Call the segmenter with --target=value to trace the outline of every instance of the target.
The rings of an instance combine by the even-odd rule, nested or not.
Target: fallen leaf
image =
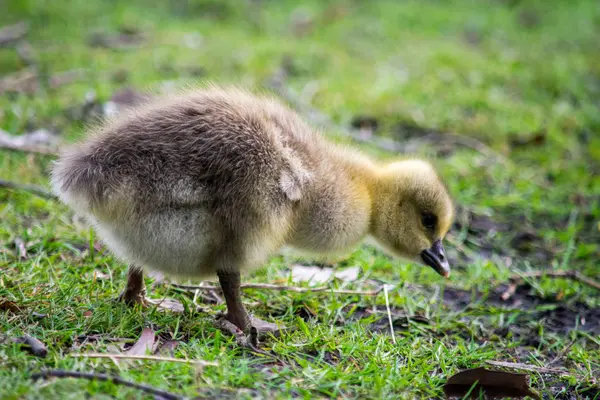
[[[500,398],[504,397],[519,398],[529,396],[535,399],[540,399],[539,395],[530,389],[528,379],[528,375],[501,371],[493,371],[480,367],[459,372],[448,379],[443,388],[447,397],[465,397],[468,393],[471,398],[478,398],[481,391],[489,398]]]
[[[12,311],[10,312],[16,313],[20,311],[20,308],[15,302],[4,299],[0,299],[0,311]]]
[[[313,266],[293,265],[291,270],[292,276],[292,281],[297,282],[309,282],[313,284],[322,284],[327,282],[334,278],[344,281],[352,281],[357,279],[360,271],[360,267],[351,267],[335,271],[331,268],[324,268]]]
[[[29,335],[24,335],[24,336],[14,339],[16,343],[21,344],[23,348],[30,352],[32,354],[38,357],[44,358],[47,354],[47,349],[44,343],[36,338]]]
[[[155,344],[156,338],[155,332],[150,328],[144,328],[140,337],[136,343],[128,350],[125,353],[129,355],[144,355],[153,353]]]
[[[360,272],[360,267],[351,267],[340,270],[334,273],[335,278],[346,282],[353,281],[357,280]]]
[[[92,274],[92,279],[95,280],[108,280],[112,277],[110,275],[103,272],[99,270],[94,270]]]
[[[329,268],[322,268],[314,266],[293,265],[291,270],[292,276],[292,281],[297,282],[309,282],[315,284],[321,284],[326,282],[332,278],[333,274],[333,269]]]
[[[84,317],[91,317],[93,314],[94,313],[90,310],[86,310],[83,314]]]
[[[176,300],[167,298],[157,299],[149,299],[145,299],[150,303],[157,306],[158,309],[172,311],[178,313],[182,313],[186,310],[182,303]]]

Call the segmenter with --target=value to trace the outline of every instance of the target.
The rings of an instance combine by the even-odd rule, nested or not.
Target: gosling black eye
[[[437,223],[437,216],[433,214],[429,213],[423,213],[422,216],[422,223],[424,227],[430,230],[434,230]]]

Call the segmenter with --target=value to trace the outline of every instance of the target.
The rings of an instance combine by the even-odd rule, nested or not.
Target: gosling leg
[[[243,305],[241,297],[240,279],[240,272],[223,271],[217,273],[226,303],[227,307],[227,312],[225,316],[227,320],[235,325],[244,332],[249,332],[251,325],[251,320]]]
[[[228,321],[232,323],[245,333],[250,333],[253,327],[260,333],[276,333],[279,329],[277,325],[272,323],[267,322],[255,317],[250,316],[243,305],[241,295],[241,289],[240,272],[218,272],[219,280],[227,306],[227,313],[225,317]]]
[[[146,305],[146,301],[145,297],[146,293],[146,289],[144,281],[143,269],[132,264],[129,266],[126,286],[117,299],[124,302],[128,305],[132,306],[136,304]]]

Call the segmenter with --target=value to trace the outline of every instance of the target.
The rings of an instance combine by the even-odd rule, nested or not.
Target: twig
[[[45,344],[38,339],[29,335],[24,335],[18,338],[12,339],[17,343],[21,344],[23,348],[27,350],[32,354],[38,357],[45,358],[48,352]]]
[[[376,296],[384,290],[384,285],[374,290],[370,291],[345,290],[341,289],[333,289],[327,286],[313,287],[306,287],[308,288],[301,287],[269,284],[249,283],[247,284],[242,284],[240,289],[263,289],[277,291],[288,291],[298,293],[323,292],[329,292],[335,294],[360,295],[367,296]],[[211,291],[220,291],[221,287],[214,285],[204,285],[200,286],[192,285],[186,285],[171,283],[171,286],[181,289],[192,291],[200,290]]]
[[[540,367],[533,365],[518,363],[498,361],[489,360],[485,362],[490,365],[527,371],[543,373],[549,373],[565,375],[569,375],[568,371],[564,370],[565,369]]]
[[[30,378],[34,380],[45,379],[52,377],[59,378],[76,378],[101,381],[108,381],[116,384],[134,388],[159,397],[163,399],[172,400],[179,400],[185,397],[173,393],[142,384],[137,383],[125,380],[117,376],[110,376],[105,374],[95,373],[89,373],[61,370],[47,370],[38,373],[32,374]]]
[[[181,359],[168,357],[145,355],[114,354],[96,353],[77,353],[69,355],[72,357],[98,358],[121,359],[148,360],[154,361],[175,362],[179,363],[192,364],[197,365],[202,367],[209,366],[217,366],[217,363],[203,360],[199,360]]]
[[[384,284],[383,287],[385,298],[386,307],[388,318],[389,324],[392,340],[393,343],[396,344],[395,334],[393,326],[393,322],[391,314],[391,312],[389,304],[389,299],[387,285]]]
[[[576,281],[594,288],[600,291],[600,282],[597,281],[582,274],[579,271],[571,270],[569,271],[541,271],[529,272],[521,274],[513,275],[510,279],[511,282],[518,282],[523,280],[526,278],[540,278],[544,277],[559,278],[567,278]]]
[[[22,184],[5,180],[0,179],[0,188],[10,189],[15,190],[20,190],[29,192],[43,198],[57,200],[58,198],[57,196],[50,192],[40,186],[27,184]]]

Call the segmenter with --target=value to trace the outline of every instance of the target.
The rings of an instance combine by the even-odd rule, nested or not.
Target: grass
[[[532,1],[357,1],[317,2],[265,1],[259,4],[192,0],[178,2],[138,1],[8,1],[0,19],[2,25],[24,20],[30,23],[29,41],[36,53],[38,68],[48,75],[84,67],[85,79],[54,89],[45,87],[34,95],[0,94],[0,128],[17,135],[35,128],[54,128],[69,142],[83,133],[83,121],[69,118],[67,110],[80,106],[91,90],[103,102],[125,85],[144,90],[171,83],[179,86],[205,79],[261,87],[285,65],[288,85],[339,124],[347,127],[354,116],[371,116],[379,122],[378,134],[406,142],[407,126],[419,134],[431,129],[480,139],[508,160],[503,163],[462,146],[444,147],[417,137],[415,153],[435,160],[457,203],[473,215],[461,213],[446,242],[455,268],[449,283],[428,269],[394,260],[365,244],[338,266],[361,266],[361,278],[344,286],[368,289],[370,280],[398,285],[389,293],[397,344],[391,342],[383,298],[310,293],[274,293],[262,290],[247,291],[246,298],[251,311],[293,329],[265,343],[285,364],[239,349],[229,337],[214,328],[211,315],[131,309],[113,302],[125,282],[126,267],[96,246],[97,238],[88,229],[78,229],[67,207],[23,192],[0,190],[0,299],[16,303],[22,311],[0,310],[0,332],[11,338],[30,333],[48,345],[48,357],[36,358],[9,342],[0,345],[0,398],[142,398],[141,392],[108,383],[66,379],[32,384],[29,375],[44,368],[107,372],[190,397],[427,398],[443,396],[441,385],[458,370],[485,365],[486,359],[565,368],[566,376],[531,373],[532,386],[547,398],[595,397],[599,388],[588,390],[600,374],[600,295],[593,288],[563,279],[530,280],[515,293],[516,303],[505,304],[497,299],[514,271],[576,270],[590,277],[600,277],[600,65],[597,61],[600,32],[600,9],[592,0],[552,3]],[[109,360],[70,358],[71,351],[115,352],[107,337],[135,340],[148,325],[164,339],[178,340],[175,356],[218,361],[218,366],[199,371],[190,365],[150,362],[114,363]],[[0,178],[47,185],[48,158],[0,151]],[[140,46],[118,49],[89,46],[89,36],[117,34],[129,28],[144,33]],[[246,280],[257,282],[288,282],[290,265],[298,260],[284,253]],[[0,73],[8,75],[25,67],[12,48],[1,48]],[[173,297],[190,307],[192,298],[165,285],[158,285],[149,295]],[[79,348],[78,337],[94,334],[105,338]],[[15,240],[24,241],[28,257],[19,260]],[[381,158],[393,156],[363,143],[364,150]],[[588,315],[586,326],[576,314]],[[406,322],[402,315],[422,317]],[[209,308],[215,312],[225,309],[220,305]]]

